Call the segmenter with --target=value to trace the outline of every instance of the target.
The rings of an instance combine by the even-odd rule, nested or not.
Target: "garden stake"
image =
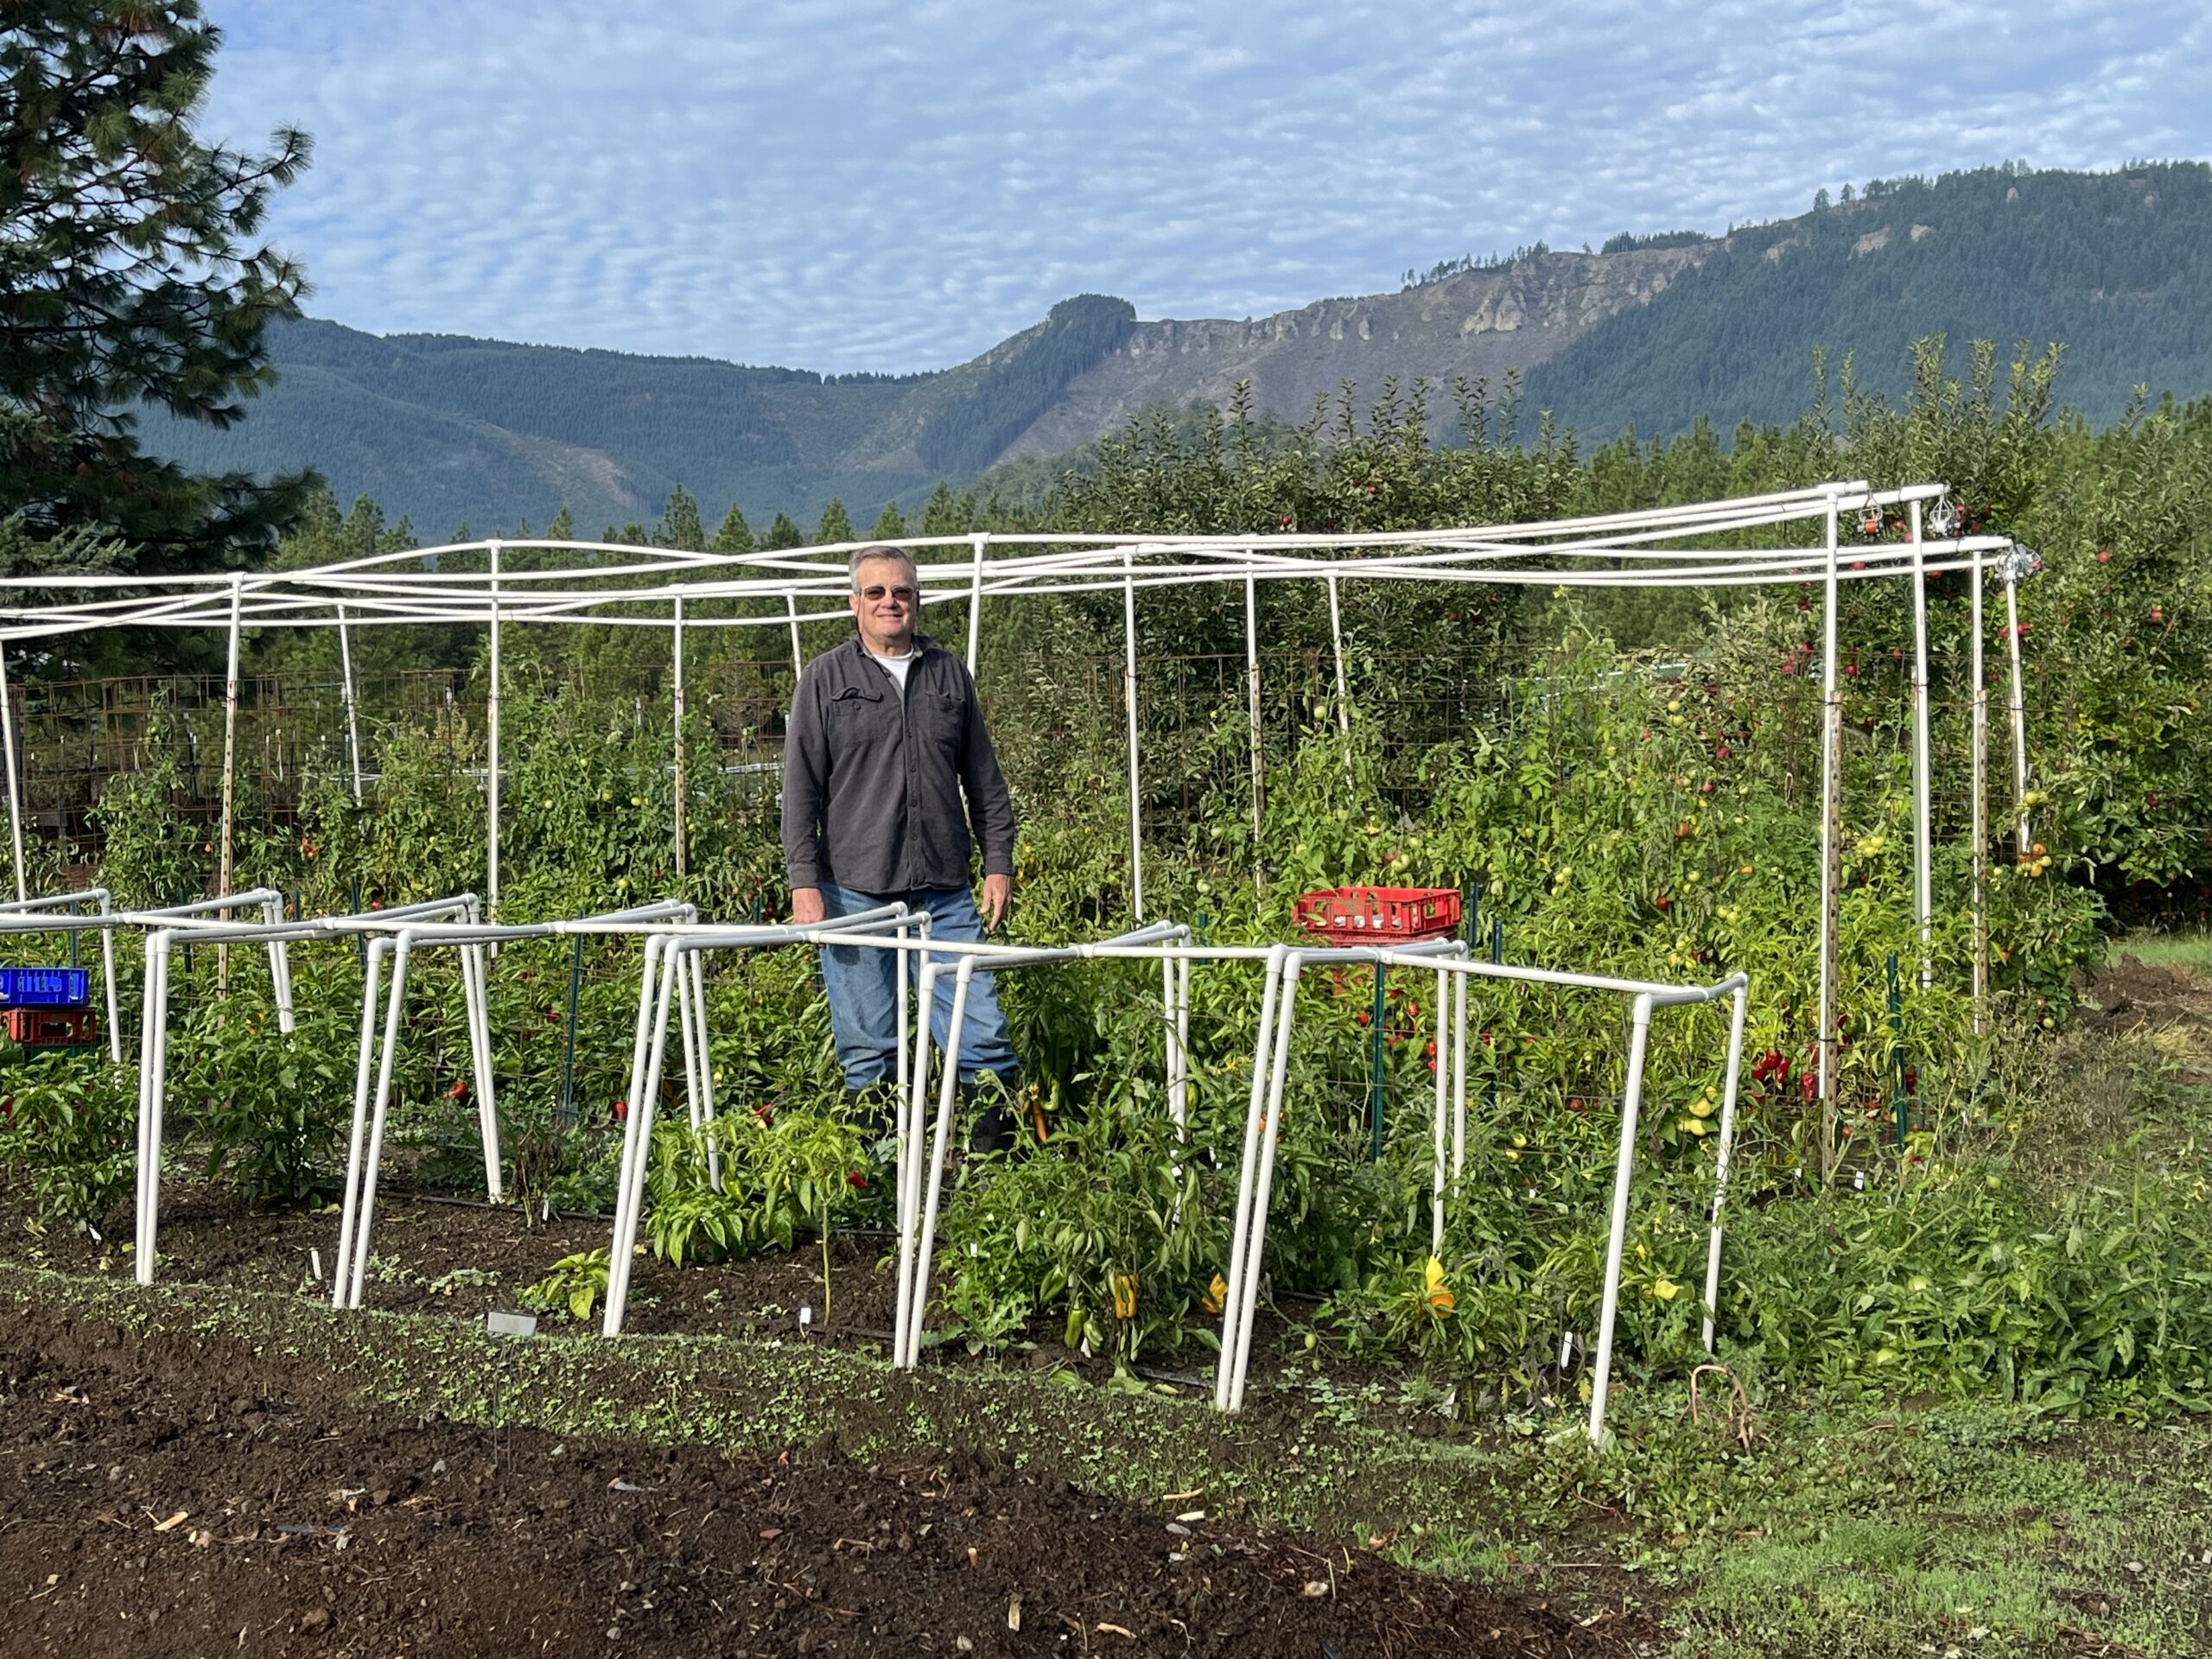
[[[1384,1139],[1384,1105],[1385,1031],[1387,983],[1387,967],[1378,960],[1375,967],[1371,1019],[1370,1068],[1369,1107],[1371,1161],[1382,1158]]]
[[[77,931],[72,929],[68,933],[67,938],[69,950],[69,966],[73,970],[80,967],[79,949],[79,938]],[[79,913],[78,901],[73,899],[68,903],[67,914],[74,918]]]
[[[575,1121],[574,1087],[574,1068],[577,1013],[585,938],[580,934],[574,939],[569,982],[560,1100],[560,1118],[563,1128],[572,1127]]]
[[[1906,1058],[1904,1046],[1898,957],[1893,951],[1886,958],[1888,1014],[1893,1037],[1892,1060],[1894,1090],[1893,1098],[1896,1128],[1896,1145],[1901,1149],[1905,1146],[1909,1129],[1909,1105],[1906,1084]]]

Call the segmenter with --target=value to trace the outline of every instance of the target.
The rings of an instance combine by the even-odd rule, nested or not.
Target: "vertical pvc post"
[[[412,940],[403,930],[392,951],[391,982],[385,1011],[360,1189],[349,1262],[349,1278],[343,1306],[356,1308],[361,1306],[385,1129],[404,1007],[404,991]]]
[[[4,747],[4,760],[7,774],[7,793],[16,891],[18,900],[28,899],[22,804],[17,760],[12,692],[7,679],[4,645],[0,645],[0,747]]]
[[[910,1370],[917,1366],[930,1292],[934,1230],[941,1200],[945,1148],[953,1133],[962,1039],[966,1010],[977,958],[963,956],[957,970],[934,1131],[927,1143],[928,1169],[919,1212],[912,1229],[912,1249],[902,1249],[900,1287],[905,1345],[900,1353],[894,1332],[893,1363]],[[926,1025],[930,1010],[925,1007],[918,1018]]]
[[[1247,671],[1247,693],[1252,821],[1256,842],[1263,832],[1265,787],[1262,723],[1262,681],[1257,645],[1256,580],[1248,574],[1244,580]],[[1253,861],[1255,875],[1261,864],[1256,856]]]
[[[795,677],[803,672],[804,662],[801,642],[799,620],[795,594],[786,593],[786,601],[792,664]]]
[[[1453,975],[1453,1036],[1452,1054],[1453,1097],[1452,1172],[1455,1179],[1464,1172],[1465,1149],[1468,1054],[1468,1005],[1471,975]]]
[[[687,804],[688,779],[686,765],[683,600],[680,596],[672,601],[671,692],[672,696],[674,755],[674,794],[673,812],[675,875],[680,880],[687,874]]]
[[[1431,1063],[1435,1076],[1433,1130],[1432,1255],[1440,1254],[1445,1231],[1445,1194],[1447,1180],[1447,1105],[1451,1066],[1447,1006],[1451,1001],[1453,981],[1460,977],[1440,967],[1435,976],[1435,1003]]]
[[[490,607],[488,656],[486,813],[486,918],[497,919],[500,891],[501,768],[501,617],[499,582],[500,544],[496,539],[489,543],[490,575]]]
[[[166,1023],[166,987],[170,936],[167,930],[156,929],[146,940],[137,1133],[137,1149],[135,1275],[137,1284],[151,1285],[154,1276],[154,1194],[159,1181],[159,1103],[165,1087],[160,1071],[161,1033]]]
[[[1139,923],[1144,919],[1137,690],[1137,667],[1133,552],[1125,551],[1122,556],[1124,569],[1124,620],[1125,640],[1124,693],[1126,713],[1133,915]]]
[[[1738,1091],[1741,1052],[1746,1020],[1748,984],[1734,992],[1729,1053],[1722,1103],[1710,1228],[1704,1300],[1703,1345],[1709,1355],[1715,1348],[1719,1277],[1723,1233],[1722,1213],[1730,1170]]]
[[[1986,894],[1988,834],[1986,795],[1988,704],[1984,642],[1984,574],[1981,556],[1977,552],[1970,579],[1971,766],[1970,771],[1971,902],[1973,935],[1972,996],[1974,1029],[1978,1035],[1985,1029],[1989,974],[1989,938]]]
[[[340,1237],[333,1262],[331,1305],[334,1310],[345,1307],[353,1232],[359,1209],[378,1027],[380,982],[384,961],[392,942],[381,937],[368,942],[364,968],[364,984],[354,1101],[341,1207]]]
[[[1921,501],[1910,503],[1910,531],[1913,551],[1912,598],[1915,634],[1914,660],[1910,698],[1913,740],[1916,910],[1921,946],[1920,985],[1923,990],[1932,986],[1932,857],[1930,721],[1926,582]]]
[[[976,674],[979,658],[981,608],[982,595],[983,565],[988,532],[975,532],[970,538],[973,562],[969,611],[968,621],[965,663],[971,681]]]
[[[2028,787],[2028,772],[2020,627],[2017,600],[2018,575],[2008,573],[2005,584],[2009,660],[2009,715],[2012,746],[2017,853],[2025,858],[2031,847],[2030,816],[2024,803]]]
[[[233,891],[237,716],[238,705],[243,575],[234,574],[232,579],[227,643],[224,749],[219,860],[219,893],[226,894]],[[229,944],[218,944],[218,987],[226,994],[229,984]],[[227,909],[221,912],[227,920],[232,914]]]
[[[1246,1241],[1242,1305],[1239,1308],[1233,1370],[1230,1377],[1229,1410],[1241,1409],[1246,1379],[1260,1278],[1264,1259],[1264,1242],[1276,1152],[1285,1107],[1285,1087],[1295,1010],[1296,989],[1302,969],[1303,956],[1294,952],[1287,958],[1273,1052],[1266,1112],[1262,1122],[1257,1170]]]
[[[1344,653],[1340,603],[1339,578],[1333,572],[1325,577],[1331,628],[1337,715],[1340,734],[1348,736],[1350,730],[1348,687]]]
[[[1588,1434],[1595,1446],[1603,1446],[1618,1300],[1623,1264],[1643,1075],[1653,1005],[1649,993],[1637,995],[1633,1004],[1631,1036],[1624,1092],[1621,1130],[1611,1204],[1611,1223],[1591,1403]],[[1833,503],[1829,523],[1834,524]]]
[[[1839,671],[1838,503],[1832,494],[1827,500],[1825,524],[1824,636],[1824,696],[1821,736],[1821,876],[1819,933],[1819,985],[1817,1018],[1818,1085],[1821,1112],[1821,1171],[1824,1180],[1831,1174],[1837,1156],[1838,1011],[1840,968],[1840,895],[1841,868],[1841,762],[1842,700]]]
[[[336,608],[341,672],[341,696],[347,724],[353,795],[357,805],[362,802],[364,795],[358,715],[358,705],[352,660],[346,607],[341,602]]]
[[[1238,1336],[1248,1242],[1256,1180],[1259,1147],[1265,1127],[1264,1109],[1278,1000],[1290,948],[1278,943],[1271,946],[1266,959],[1262,1005],[1257,1028],[1246,1128],[1239,1170],[1238,1192],[1231,1231],[1224,1300],[1222,1338],[1217,1368],[1217,1408],[1224,1412],[1231,1409],[1232,1376]]]

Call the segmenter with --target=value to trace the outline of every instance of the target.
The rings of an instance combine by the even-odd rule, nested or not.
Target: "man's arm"
[[[989,926],[996,927],[1010,896],[1016,822],[1009,790],[997,760],[972,679],[968,683],[966,724],[962,747],[961,778],[973,831],[982,854],[984,875],[982,895],[983,911]]]
[[[821,824],[829,766],[825,729],[813,688],[803,675],[788,719],[782,769],[781,831],[795,922],[807,925],[823,919]]]

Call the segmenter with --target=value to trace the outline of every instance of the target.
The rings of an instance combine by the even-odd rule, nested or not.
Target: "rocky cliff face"
[[[1167,321],[1139,323],[1123,346],[1075,381],[1001,457],[1055,454],[1117,428],[1148,403],[1201,398],[1224,405],[1239,379],[1251,382],[1254,405],[1295,423],[1310,413],[1318,397],[1333,397],[1347,378],[1371,396],[1390,374],[1407,383],[1425,375],[1446,399],[1452,378],[1489,376],[1494,387],[1508,369],[1540,363],[1601,319],[1649,300],[1721,244],[1602,255],[1549,253],[1494,270],[1473,271],[1395,294],[1325,301],[1254,321]]]

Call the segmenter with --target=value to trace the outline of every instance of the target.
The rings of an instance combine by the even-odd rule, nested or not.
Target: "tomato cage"
[[[1380,975],[1391,966],[1433,973],[1436,1067],[1433,1114],[1432,1253],[1443,1245],[1448,1182],[1464,1170],[1466,1140],[1467,1020],[1469,981],[1482,979],[1549,985],[1631,998],[1631,1033],[1626,1056],[1622,1116],[1588,1429],[1592,1442],[1603,1444],[1643,1076],[1650,1023],[1656,1009],[1732,999],[1711,1217],[1702,1337],[1708,1353],[1714,1344],[1724,1201],[1733,1133],[1750,982],[1741,972],[1705,986],[1661,983],[1483,962],[1441,941],[1402,947],[1268,947],[1265,993],[1259,1022],[1224,1298],[1221,1357],[1217,1368],[1216,1405],[1225,1413],[1241,1409],[1248,1370],[1278,1136],[1266,1130],[1281,1122],[1298,988],[1306,966],[1370,962]]]

